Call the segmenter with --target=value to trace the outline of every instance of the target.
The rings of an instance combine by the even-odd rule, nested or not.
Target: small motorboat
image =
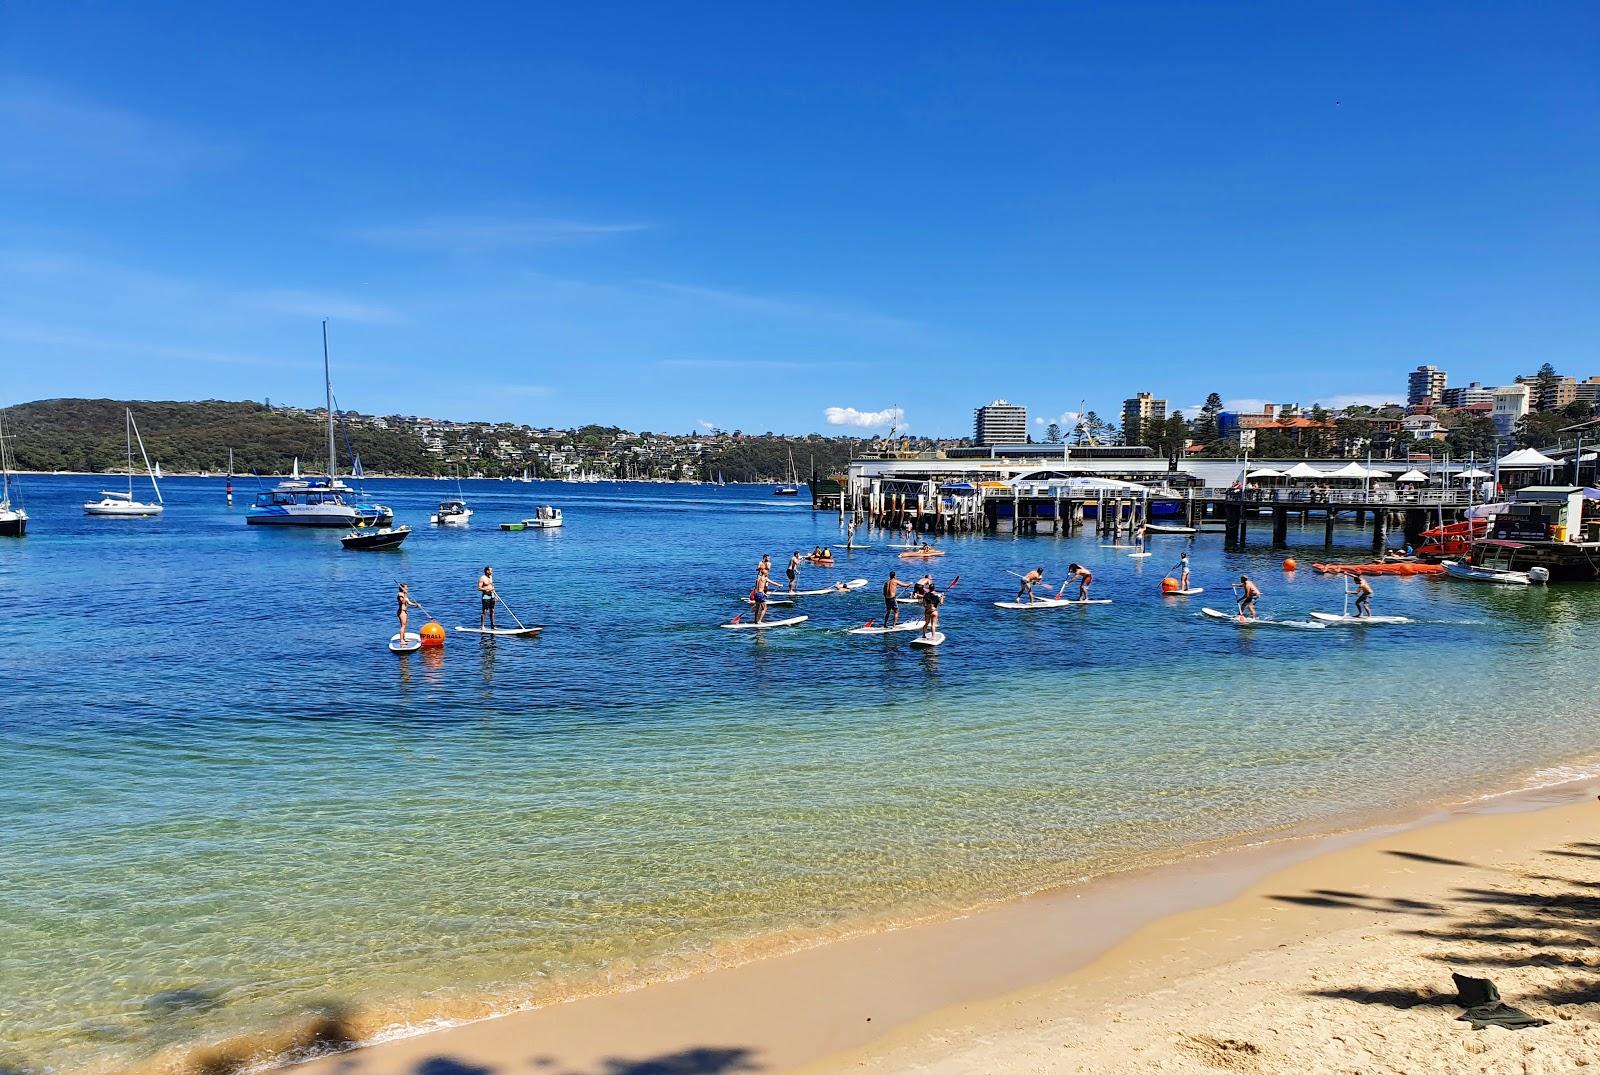
[[[563,526],[562,509],[547,505],[541,505],[536,508],[535,516],[513,522],[500,524],[500,528],[505,531],[516,531],[559,528]]]
[[[1446,559],[1441,565],[1447,576],[1461,580],[1506,585],[1525,585],[1547,582],[1549,576],[1547,568],[1535,567],[1522,571],[1474,565]]]
[[[441,502],[437,511],[430,518],[430,524],[435,525],[442,525],[467,526],[473,513],[462,499],[452,499]]]
[[[341,537],[341,543],[346,550],[365,551],[374,551],[398,548],[411,533],[411,528],[405,525],[380,527],[361,527],[351,531]]]

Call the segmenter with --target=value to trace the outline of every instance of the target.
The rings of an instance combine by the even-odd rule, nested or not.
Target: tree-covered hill
[[[0,412],[19,470],[119,471],[126,463],[124,408],[130,406],[152,463],[159,462],[165,472],[202,471],[224,472],[232,447],[236,473],[287,473],[296,457],[309,474],[323,470],[326,451],[325,425],[305,413],[276,410],[254,402],[127,402],[104,399],[53,399],[17,405]],[[438,465],[417,437],[406,431],[378,429],[360,425],[351,428],[348,435],[366,470],[377,473],[433,473]],[[342,470],[348,471],[349,459],[342,434],[338,446]],[[142,467],[135,447],[135,467]]]

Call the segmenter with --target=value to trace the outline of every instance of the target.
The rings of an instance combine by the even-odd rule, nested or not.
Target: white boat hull
[[[84,512],[88,515],[122,517],[147,517],[162,514],[164,507],[158,504],[146,504],[134,501],[108,499],[97,502],[90,502],[83,505]]]
[[[1527,572],[1500,570],[1482,568],[1447,560],[1442,562],[1446,575],[1459,580],[1505,585],[1530,585],[1533,581]]]

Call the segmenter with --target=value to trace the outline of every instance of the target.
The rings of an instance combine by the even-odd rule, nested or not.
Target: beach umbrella
[[[1370,478],[1377,479],[1388,479],[1392,477],[1392,473],[1385,470],[1373,468],[1369,468],[1365,470],[1365,475]]]
[[[1296,464],[1284,473],[1287,478],[1320,478],[1329,476],[1303,462]]]
[[[1429,480],[1427,476],[1418,470],[1413,469],[1399,476],[1395,479],[1397,483],[1425,483]]]
[[[1479,480],[1492,477],[1491,473],[1475,468],[1459,473],[1456,477],[1463,480]]]
[[[1351,479],[1359,480],[1368,477],[1368,471],[1358,463],[1352,462],[1344,467],[1323,476],[1330,478]]]
[[[1263,468],[1258,470],[1250,472],[1246,475],[1246,480],[1274,478],[1281,478],[1286,476],[1284,472],[1271,468]]]

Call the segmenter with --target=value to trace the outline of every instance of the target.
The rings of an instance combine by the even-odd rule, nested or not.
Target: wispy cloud
[[[1338,394],[1317,399],[1313,402],[1331,410],[1360,405],[1379,407],[1388,404],[1404,403],[1404,397],[1393,393],[1351,393],[1347,394]]]
[[[829,425],[868,428],[886,427],[894,424],[902,432],[908,428],[903,411],[899,406],[873,411],[865,411],[852,407],[843,407],[833,406],[825,409],[824,416]]]
[[[840,327],[898,334],[919,333],[923,331],[921,326],[910,320],[857,309],[832,301],[809,296],[775,296],[702,286],[661,281],[646,281],[645,286],[667,296],[690,302],[713,305],[736,312],[768,318],[824,322]]]
[[[698,420],[696,424],[699,428],[709,432],[718,428],[716,424],[707,419],[702,418]]]
[[[1071,411],[1066,411],[1054,416],[1039,416],[1034,418],[1035,426],[1046,427],[1052,423],[1056,423],[1064,435],[1069,434],[1075,429],[1082,417],[1081,412]]]
[[[829,360],[785,360],[706,358],[674,358],[658,360],[656,364],[664,368],[694,370],[814,370],[828,368],[832,369],[850,367],[858,364],[852,362]]]
[[[0,177],[30,186],[136,195],[173,187],[191,175],[224,164],[238,154],[219,140],[197,134],[166,121],[76,96],[48,84],[21,78],[0,79],[0,144],[9,148],[0,154]]]
[[[83,333],[48,325],[32,324],[6,319],[0,321],[0,338],[26,345],[57,347],[88,348],[101,352],[119,353],[139,357],[170,359],[222,365],[291,368],[310,368],[314,363],[221,350],[153,344]]]
[[[505,250],[594,240],[647,230],[648,225],[636,223],[605,223],[522,216],[486,216],[458,215],[432,217],[406,223],[370,226],[353,229],[347,234],[354,238],[376,246],[454,255],[478,255]]]
[[[403,321],[405,317],[397,310],[383,304],[344,298],[307,291],[287,290],[272,290],[245,295],[246,300],[267,311],[308,318],[329,318],[336,321],[370,324],[395,324]]]

